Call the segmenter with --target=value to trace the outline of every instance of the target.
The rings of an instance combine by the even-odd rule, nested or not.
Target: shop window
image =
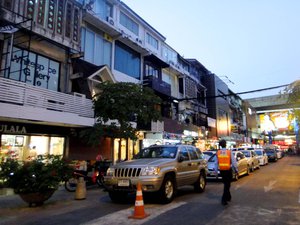
[[[64,143],[65,139],[62,137],[37,136],[19,135],[6,135],[2,134],[1,137],[0,160],[5,160],[11,158],[23,161],[35,159],[37,155],[42,154],[46,154],[63,155],[64,151]]]
[[[10,73],[7,73],[6,76],[7,78],[16,80],[31,84],[37,86],[56,91],[58,90],[59,73],[60,69],[60,63],[43,56],[39,55],[35,53],[24,50],[14,47],[13,52],[11,63],[11,68]]]

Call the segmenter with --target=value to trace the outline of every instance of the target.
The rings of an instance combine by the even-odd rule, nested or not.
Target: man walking
[[[221,202],[223,206],[224,205],[228,205],[228,201],[231,201],[231,196],[230,189],[232,178],[232,173],[233,169],[236,173],[238,171],[236,159],[235,159],[234,155],[231,150],[227,149],[226,148],[226,141],[224,140],[220,140],[219,143],[220,148],[217,152],[217,158],[215,168],[220,170],[220,174],[222,178],[222,181],[224,185],[224,188]]]

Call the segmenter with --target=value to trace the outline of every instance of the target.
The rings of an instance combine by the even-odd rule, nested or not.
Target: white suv
[[[137,183],[140,182],[142,186],[142,191],[156,193],[159,199],[163,203],[168,203],[172,201],[176,193],[178,187],[186,185],[193,185],[195,191],[202,192],[205,190],[207,169],[207,162],[204,158],[203,153],[196,147],[189,145],[156,145],[143,149],[137,154],[133,160],[122,162],[112,166],[108,170],[104,180],[105,187],[112,201],[118,202],[126,199],[128,193],[136,191]]]

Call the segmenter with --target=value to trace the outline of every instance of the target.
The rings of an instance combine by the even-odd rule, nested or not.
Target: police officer
[[[233,169],[236,173],[238,171],[237,164],[237,162],[231,150],[227,149],[226,148],[226,141],[222,139],[219,142],[220,149],[217,152],[217,158],[215,166],[216,171],[218,169],[220,170],[220,174],[222,178],[222,181],[224,185],[224,189],[221,201],[222,205],[227,205],[230,200],[231,202],[231,196],[230,189],[232,178],[232,173]]]

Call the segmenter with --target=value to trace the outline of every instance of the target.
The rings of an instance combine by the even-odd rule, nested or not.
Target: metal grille
[[[138,177],[140,175],[141,169],[142,168],[117,168],[115,171],[115,172],[114,176],[117,177]]]

